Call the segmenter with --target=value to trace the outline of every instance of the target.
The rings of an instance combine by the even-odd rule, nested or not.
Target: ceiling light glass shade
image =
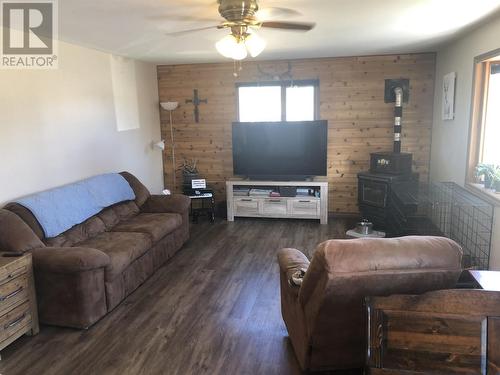
[[[267,42],[255,33],[253,31],[245,40],[245,44],[248,51],[252,57],[255,57],[262,53],[266,46]]]
[[[215,44],[217,50],[222,56],[236,60],[241,60],[247,57],[247,51],[244,42],[238,42],[233,35],[227,35]]]
[[[236,43],[235,48],[234,46],[233,51],[232,58],[235,60],[242,60],[246,58],[248,53],[245,45],[244,42],[239,42],[241,43]]]
[[[235,45],[237,42],[235,38],[231,35],[227,35],[220,40],[215,44],[217,51],[223,56],[227,58],[232,58],[233,49]]]

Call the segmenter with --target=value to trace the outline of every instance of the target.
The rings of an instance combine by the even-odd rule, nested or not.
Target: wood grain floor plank
[[[323,226],[314,221],[288,220],[239,219],[231,223],[219,220],[214,224],[202,221],[192,226],[192,237],[183,249],[113,311],[87,331],[42,326],[39,336],[23,337],[1,352],[0,373],[9,375],[54,374],[102,375],[169,374],[301,374],[287,335],[280,309],[279,275],[275,252],[282,247],[295,247],[303,251],[310,257],[318,243],[331,238],[344,238],[345,231],[354,225],[354,220],[331,220],[329,225]]]

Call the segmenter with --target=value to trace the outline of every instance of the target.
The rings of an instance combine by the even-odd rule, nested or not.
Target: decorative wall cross
[[[192,103],[194,106],[194,111],[193,109],[194,114],[194,118],[196,123],[199,123],[199,106],[202,102],[203,103],[207,104],[208,103],[207,99],[200,99],[198,93],[198,89],[194,89],[193,98],[194,99],[189,99],[184,102],[187,103]]]

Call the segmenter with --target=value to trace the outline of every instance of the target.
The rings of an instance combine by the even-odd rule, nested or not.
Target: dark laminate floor
[[[34,337],[24,337],[1,352],[0,373],[4,375],[25,374],[258,374],[298,374],[299,370],[281,318],[279,294],[279,278],[275,252],[282,247],[295,247],[305,251],[310,256],[316,244],[326,239],[344,237],[346,227],[352,227],[353,221],[331,220],[329,225],[323,226],[314,221],[240,219],[233,223],[218,221],[212,225],[200,219],[200,224],[193,225],[191,239],[180,252],[110,314],[87,331],[42,326],[40,334]]]

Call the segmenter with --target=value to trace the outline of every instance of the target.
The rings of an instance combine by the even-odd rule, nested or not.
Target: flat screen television
[[[234,174],[248,177],[254,179],[270,179],[287,180],[304,179],[314,176],[327,176],[327,155],[328,125],[327,121],[304,121],[302,122],[263,122],[255,123],[235,122],[232,127],[233,153],[233,166]]]

